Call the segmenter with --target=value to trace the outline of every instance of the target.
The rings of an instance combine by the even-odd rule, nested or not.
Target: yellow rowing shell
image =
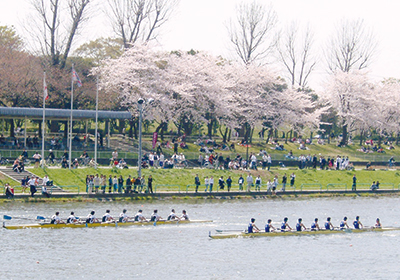
[[[112,227],[133,226],[137,226],[160,225],[175,225],[193,223],[208,223],[213,221],[211,220],[183,220],[177,221],[171,220],[173,221],[167,221],[147,222],[129,222],[121,223],[123,222],[89,223],[85,223],[63,224],[55,224],[45,223],[33,224],[11,225],[5,225],[3,222],[3,227],[7,229],[15,229],[38,228],[74,228],[97,227]]]
[[[373,228],[355,229],[333,230],[303,231],[282,231],[268,232],[250,233],[242,232],[228,233],[224,233],[212,235],[209,232],[209,237],[213,239],[239,238],[254,237],[264,237],[287,236],[291,236],[312,235],[327,234],[346,233],[350,233],[373,232],[380,232],[389,231],[400,230],[400,228],[396,227],[392,227],[388,228]]]

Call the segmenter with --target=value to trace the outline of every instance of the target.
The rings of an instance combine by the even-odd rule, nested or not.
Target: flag
[[[44,85],[43,83],[44,91],[44,97],[46,101],[49,99],[48,91],[47,86],[47,84],[45,78],[44,79]]]
[[[78,87],[81,87],[82,85],[82,83],[78,75],[73,67],[72,68],[72,81],[77,82]]]

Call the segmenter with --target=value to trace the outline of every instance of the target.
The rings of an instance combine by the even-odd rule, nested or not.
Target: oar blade
[[[3,215],[3,219],[6,220],[12,220],[12,217],[7,215]]]
[[[39,220],[45,220],[46,218],[42,216],[37,216],[36,219]]]

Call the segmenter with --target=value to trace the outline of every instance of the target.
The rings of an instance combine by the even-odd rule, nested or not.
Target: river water
[[[124,207],[133,215],[140,207],[148,217],[155,208],[165,218],[173,207],[179,212],[186,208],[191,219],[213,219],[213,223],[203,224],[160,225],[144,227],[49,229],[0,230],[0,247],[1,279],[225,279],[345,279],[400,279],[399,257],[400,253],[400,231],[340,234],[309,236],[295,236],[248,238],[214,240],[208,239],[208,232],[217,229],[245,229],[250,218],[254,217],[259,227],[263,227],[266,220],[271,217],[278,227],[284,216],[289,217],[289,224],[293,226],[300,216],[308,228],[314,218],[319,217],[321,226],[327,216],[331,216],[333,225],[338,225],[343,216],[348,216],[351,223],[358,214],[365,226],[373,225],[376,218],[380,217],[384,226],[399,226],[398,198],[381,197],[377,198],[335,198],[256,200],[218,200],[180,201],[174,200],[147,202],[122,202],[27,204],[15,203],[0,205],[0,214],[29,217],[50,216],[57,210],[65,218],[72,209],[79,216],[85,216],[92,210],[96,210],[98,218],[108,209],[117,216]]]

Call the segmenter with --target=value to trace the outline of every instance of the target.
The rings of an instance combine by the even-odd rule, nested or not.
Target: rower
[[[302,229],[306,230],[306,228],[302,222],[302,218],[300,218],[299,217],[298,222],[296,225],[296,231],[300,232],[301,230],[302,232]]]
[[[70,216],[68,217],[66,222],[67,224],[74,223],[78,222],[78,218],[74,215],[74,212],[71,212]]]
[[[52,216],[51,221],[50,223],[53,224],[59,224],[64,223],[59,216],[59,212],[56,212],[55,215]]]
[[[281,230],[283,231],[287,231],[287,229],[292,230],[292,228],[288,225],[287,220],[288,222],[288,218],[286,217],[285,216],[283,223],[282,221]]]
[[[328,230],[333,230],[334,228],[334,227],[331,222],[331,218],[329,217],[328,217],[326,222],[325,223],[325,229]]]
[[[151,216],[150,221],[154,222],[158,221],[162,219],[158,214],[158,210],[156,208],[153,212],[153,214]]]
[[[248,226],[248,232],[246,233],[256,233],[260,231],[256,225],[255,224],[255,218],[251,218],[251,221]]]
[[[273,220],[269,219],[268,218],[267,223],[265,226],[265,232],[271,232],[271,230],[276,230],[276,228],[272,225],[272,221]]]
[[[95,216],[95,211],[91,211],[86,220],[86,223],[98,223],[99,221]]]
[[[179,218],[176,214],[174,209],[172,209],[171,212],[167,218],[167,220],[179,220]]]
[[[189,218],[187,214],[186,210],[184,210],[183,209],[182,214],[180,218],[180,220],[187,220],[188,222]]]
[[[146,218],[143,216],[141,208],[134,217],[134,221],[141,222],[147,222]]]
[[[315,219],[311,226],[311,230],[313,231],[320,230],[320,228],[318,224],[318,218],[315,218]]]
[[[359,217],[358,215],[353,223],[354,229],[362,229],[363,227],[363,226],[359,219]]]
[[[347,217],[344,217],[340,224],[340,228],[341,230],[345,229],[345,226],[348,230],[349,228],[349,227],[347,223]]]
[[[102,218],[102,222],[110,222],[115,220],[113,218],[110,214],[110,210],[106,210],[106,212],[103,216]]]
[[[376,220],[376,223],[374,227],[377,228],[382,228],[382,226],[380,222],[380,220],[378,217]]]
[[[119,218],[119,222],[120,222],[124,223],[128,221],[129,218],[126,213],[127,211],[126,209],[122,209],[124,210],[120,213]]]

